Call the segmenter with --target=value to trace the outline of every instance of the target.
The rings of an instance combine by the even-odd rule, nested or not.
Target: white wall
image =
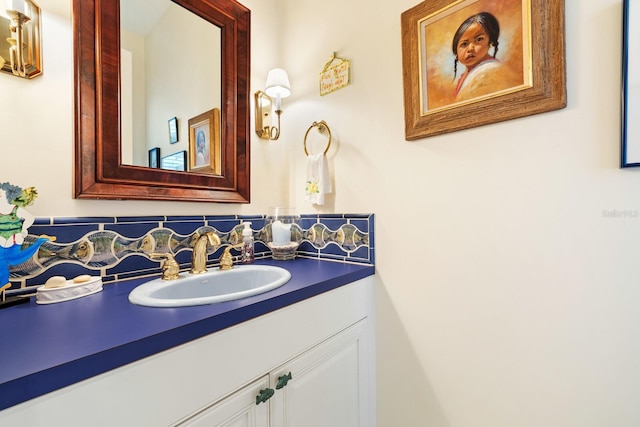
[[[220,50],[220,31],[207,22],[196,17],[185,9],[173,4],[147,37],[146,77],[147,91],[146,95],[147,123],[147,145],[144,149],[144,163],[137,164],[147,165],[147,150],[159,145],[163,157],[182,150],[189,150],[189,120],[214,108],[221,108],[221,57],[217,55],[203,55],[203,46],[209,46],[210,51]],[[171,144],[168,137],[168,119],[177,115],[179,142]],[[199,84],[194,84],[193,75],[198,70],[202,70],[202,75],[207,77],[198,80]],[[162,94],[163,103],[156,99],[158,92]],[[184,40],[199,40],[199,43],[189,43]],[[175,64],[181,59],[185,60],[183,64]],[[163,57],[162,52],[172,52]],[[185,35],[184,27],[190,29]],[[167,65],[167,60],[173,63]]]
[[[621,0],[566,0],[568,108],[559,111],[412,142],[404,141],[400,23],[400,14],[419,1],[339,0],[281,0],[284,66],[289,70],[294,95],[286,100],[283,137],[294,154],[292,195],[299,205],[303,197],[304,159],[301,136],[314,120],[326,119],[339,142],[331,157],[336,183],[336,196],[326,211],[376,212],[379,330],[378,406],[380,426],[477,427],[640,426],[640,309],[640,218],[604,218],[603,210],[640,210],[640,171],[619,169],[621,26]],[[325,97],[319,97],[317,76],[333,51],[352,61],[352,85]]]
[[[400,13],[416,4],[417,0],[382,1],[378,0],[292,0],[266,1],[243,1],[252,11],[252,92],[263,87],[268,69],[279,65],[288,68],[294,93],[284,101],[283,135],[278,143],[252,139],[252,205],[236,205],[72,200],[71,195],[72,169],[72,47],[69,0],[39,0],[44,13],[45,76],[29,82],[1,74],[0,85],[6,106],[0,120],[4,158],[1,180],[38,187],[41,195],[32,210],[37,215],[258,213],[289,198],[309,213],[316,209],[303,203],[304,156],[301,148],[305,130],[315,120],[326,119],[336,139],[330,158],[337,192],[320,211],[376,212],[378,291],[379,427],[541,427],[628,427],[640,425],[640,310],[635,309],[640,299],[640,218],[603,217],[603,210],[640,210],[640,171],[619,169],[621,0],[566,0],[568,108],[559,111],[412,142],[404,141],[400,25]],[[333,51],[352,60],[352,85],[327,96],[318,96],[317,76]]]

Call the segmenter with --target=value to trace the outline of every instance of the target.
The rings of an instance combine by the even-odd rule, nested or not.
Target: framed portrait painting
[[[217,107],[193,118],[189,119],[189,170],[205,173],[221,175],[221,157],[220,132],[220,111]]]
[[[564,32],[564,0],[431,0],[423,2],[402,13],[403,75],[405,114],[405,139],[413,140],[566,107]]]

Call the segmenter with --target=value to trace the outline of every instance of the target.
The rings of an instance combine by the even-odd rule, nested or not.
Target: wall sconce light
[[[42,74],[41,47],[41,10],[32,0],[0,0],[0,35],[4,36],[0,38],[0,69],[4,72],[11,73],[16,76],[26,78],[32,78]]]
[[[280,68],[274,68],[268,74],[266,84],[265,91],[257,91],[255,94],[255,121],[257,135],[261,138],[271,140],[277,140],[280,135],[280,117],[282,113],[281,99],[287,97],[291,94],[289,79],[285,70]],[[277,124],[273,125],[272,117],[273,103],[275,97],[275,112]]]

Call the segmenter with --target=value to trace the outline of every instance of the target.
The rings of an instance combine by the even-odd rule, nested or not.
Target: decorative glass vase
[[[301,218],[295,208],[283,207],[272,207],[269,210],[265,223],[265,232],[264,241],[267,246],[272,252],[272,258],[275,260],[290,260],[295,258],[297,249],[302,239],[303,233],[301,225]]]

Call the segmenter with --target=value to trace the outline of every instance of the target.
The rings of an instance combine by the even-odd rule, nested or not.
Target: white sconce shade
[[[276,68],[269,71],[266,82],[265,93],[271,97],[278,97],[283,98],[288,97],[291,93],[290,85],[289,81],[288,76],[285,70],[281,68]]]
[[[257,91],[255,94],[255,110],[256,133],[261,138],[271,140],[278,140],[280,133],[280,117],[282,113],[281,99],[290,96],[291,92],[288,76],[285,70],[280,68],[276,68],[269,71],[266,82],[266,86],[264,91]],[[272,118],[273,111],[278,124],[273,124]],[[275,105],[275,111],[271,110]]]

